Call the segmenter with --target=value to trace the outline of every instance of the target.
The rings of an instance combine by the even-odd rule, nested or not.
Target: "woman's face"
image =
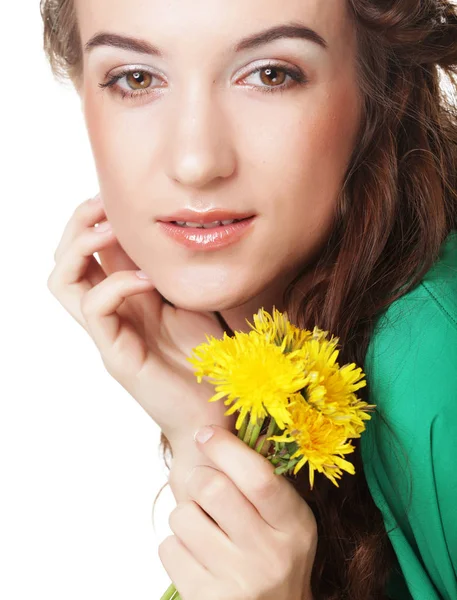
[[[340,0],[184,0],[75,0],[83,47],[99,33],[133,37],[160,50],[160,54],[111,46],[109,37],[85,51],[81,99],[106,212],[121,246],[138,266],[150,275],[158,290],[175,305],[192,310],[208,311],[230,309],[266,297],[278,297],[286,282],[313,258],[330,235],[337,199],[355,141],[360,117],[360,103],[356,77],[356,37],[346,4]],[[200,212],[218,208],[257,215],[246,234],[234,244],[208,251],[184,247],[165,235],[157,219],[186,208]],[[270,28],[293,24],[315,32],[235,49],[241,40]],[[124,69],[132,70],[110,87],[99,87]],[[304,82],[295,81],[282,67],[296,73]],[[268,63],[278,70],[268,71]]]

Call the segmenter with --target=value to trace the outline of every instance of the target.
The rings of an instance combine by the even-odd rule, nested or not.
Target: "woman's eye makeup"
[[[161,88],[163,86],[153,87],[151,85],[154,79],[159,79],[152,72],[144,68],[129,67],[124,69],[108,78],[107,81],[98,84],[102,89],[108,89],[113,93],[119,95],[124,100],[130,100],[146,96]],[[258,89],[261,93],[280,93],[299,86],[303,86],[308,83],[308,79],[301,69],[272,62],[258,67],[242,79],[244,80],[258,74],[260,81],[260,85],[253,85],[253,87]],[[121,82],[125,83],[127,87],[119,85]]]

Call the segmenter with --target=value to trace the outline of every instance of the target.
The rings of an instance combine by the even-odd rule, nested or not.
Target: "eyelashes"
[[[147,86],[137,89],[126,89],[117,84],[124,79],[131,79],[133,77],[136,83],[143,85],[145,78],[147,82],[158,78],[152,72],[142,68],[126,68],[109,78],[106,82],[98,84],[101,89],[109,89],[111,93],[118,95],[124,100],[134,100],[139,97],[147,96],[151,94],[156,90],[161,89]],[[267,85],[254,85],[253,88],[258,88],[261,93],[280,93],[299,86],[303,86],[308,83],[308,79],[304,73],[297,67],[291,67],[276,63],[271,62],[255,69],[242,79],[248,78],[259,73],[266,72],[266,76],[276,80],[281,78],[281,74],[289,78],[289,82],[285,84],[275,85],[271,86]]]

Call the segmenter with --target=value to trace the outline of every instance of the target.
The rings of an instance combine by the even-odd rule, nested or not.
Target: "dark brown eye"
[[[270,67],[265,67],[260,70],[262,83],[269,84],[273,82],[274,86],[279,85],[279,86],[283,84],[285,79],[287,75],[284,70],[278,68]],[[266,76],[263,75],[265,72]]]
[[[134,90],[144,89],[149,87],[151,83],[153,76],[149,73],[145,71],[132,71],[126,75],[126,80],[128,85]]]

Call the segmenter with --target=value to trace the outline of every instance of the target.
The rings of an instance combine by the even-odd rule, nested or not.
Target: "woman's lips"
[[[180,210],[171,216],[161,216],[156,218],[157,221],[164,222],[183,222],[203,224],[212,223],[216,221],[240,220],[255,216],[254,212],[239,212],[231,210],[219,209],[215,208],[204,212],[199,212],[188,209],[184,209]]]
[[[185,247],[202,251],[207,251],[222,248],[237,242],[252,229],[255,220],[255,216],[227,225],[222,225],[207,229],[203,228],[180,226],[172,222],[158,222],[159,227],[165,234],[178,243]]]

